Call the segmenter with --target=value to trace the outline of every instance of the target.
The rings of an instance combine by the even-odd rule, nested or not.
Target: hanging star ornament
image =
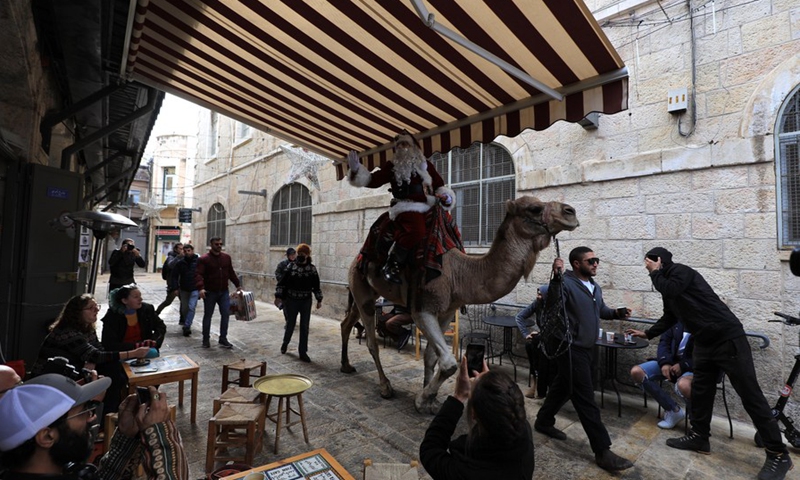
[[[330,159],[323,156],[298,147],[293,147],[282,145],[280,147],[289,158],[292,163],[291,169],[287,177],[285,184],[289,184],[301,177],[306,177],[316,189],[320,191],[320,186],[318,176],[318,171],[320,166],[327,163],[331,163]]]
[[[150,218],[158,220],[159,222],[163,220],[162,219],[159,213],[167,207],[164,205],[159,205],[153,196],[145,203],[138,203],[137,206],[143,210],[142,218]]]

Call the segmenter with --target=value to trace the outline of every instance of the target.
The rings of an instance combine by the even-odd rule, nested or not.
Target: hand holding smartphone
[[[480,344],[468,344],[466,348],[466,352],[468,372],[468,377],[474,377],[477,371],[479,374],[483,369],[484,358],[485,354],[485,346]]]
[[[151,399],[151,395],[148,387],[136,387],[136,391],[138,399],[140,404],[149,405]]]

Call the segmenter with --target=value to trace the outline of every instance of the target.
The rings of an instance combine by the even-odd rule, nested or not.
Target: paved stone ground
[[[197,424],[191,425],[189,404],[178,410],[177,421],[189,459],[192,478],[202,478],[204,474],[208,420],[211,416],[212,401],[220,392],[222,364],[243,358],[267,361],[268,373],[300,373],[311,378],[315,385],[303,395],[308,421],[309,444],[304,443],[299,425],[282,435],[279,454],[273,454],[274,425],[267,424],[264,448],[253,463],[261,465],[324,446],[355,478],[362,478],[363,460],[369,458],[377,463],[390,462],[404,463],[417,458],[419,444],[432,417],[415,412],[413,400],[422,383],[422,362],[414,359],[413,345],[409,344],[403,352],[381,347],[382,363],[396,393],[395,399],[380,399],[374,365],[365,345],[354,339],[350,340],[350,358],[358,373],[347,375],[339,372],[341,348],[338,320],[312,315],[309,353],[313,363],[301,363],[297,357],[297,331],[287,354],[281,356],[279,349],[283,331],[283,315],[272,304],[257,302],[258,319],[252,322],[230,321],[228,340],[234,345],[233,351],[217,347],[219,315],[215,314],[212,326],[212,349],[201,349],[202,301],[198,306],[195,334],[188,338],[182,336],[178,322],[178,300],[161,314],[169,329],[162,354],[186,353],[200,365]],[[612,396],[602,414],[614,444],[612,450],[636,462],[634,468],[616,475],[609,474],[596,466],[586,438],[571,404],[564,406],[557,420],[557,426],[567,433],[568,441],[558,442],[535,432],[536,478],[571,479],[750,479],[755,478],[764,458],[763,450],[756,448],[752,440],[754,430],[751,425],[734,422],[734,439],[728,439],[726,417],[716,417],[712,426],[712,454],[708,456],[675,450],[665,446],[665,439],[682,434],[681,430],[665,431],[658,428],[654,400],[644,409],[641,396],[623,396],[623,417],[616,417],[616,405]],[[166,295],[160,274],[137,274],[145,301],[158,305]],[[538,400],[526,400],[527,415],[532,424],[540,405]],[[98,279],[97,298],[105,299],[107,275]],[[177,385],[161,386],[173,403],[177,403]],[[520,388],[527,388],[527,368],[519,368]],[[451,379],[441,389],[442,401],[454,386]],[[510,364],[490,366],[511,372]],[[799,479],[800,467],[786,478]],[[458,433],[465,431],[467,423],[462,419]],[[419,467],[420,479],[431,478]]]

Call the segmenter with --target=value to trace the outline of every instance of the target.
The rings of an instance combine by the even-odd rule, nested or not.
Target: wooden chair
[[[444,333],[444,337],[452,337],[452,352],[455,356],[459,350],[459,316],[460,312],[456,311],[453,322],[451,322],[449,328]],[[420,352],[421,348],[420,341],[420,337],[423,335],[418,327],[414,325],[415,351],[415,356],[416,360],[420,360]]]
[[[209,421],[208,430],[206,464],[205,469],[207,473],[213,471],[216,462],[223,462],[234,461],[252,465],[255,454],[262,450],[266,409],[264,405],[247,403],[224,403]]]

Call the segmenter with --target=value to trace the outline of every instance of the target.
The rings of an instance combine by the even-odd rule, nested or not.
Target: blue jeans
[[[230,299],[228,290],[214,292],[206,290],[204,302],[203,331],[203,342],[209,342],[210,336],[211,318],[213,314],[214,307],[218,304],[221,317],[220,326],[219,341],[227,340],[227,333],[229,321]]]
[[[284,338],[283,339],[283,345],[287,347],[291,339],[296,325],[298,313],[300,316],[300,339],[298,349],[300,355],[306,354],[308,349],[308,340],[312,302],[312,298],[304,299],[292,299],[288,298],[283,300],[284,313],[286,322]]]
[[[663,375],[657,361],[652,360],[638,365],[645,372],[645,378],[641,386],[643,390],[652,396],[665,411],[675,411],[677,404],[674,399],[670,396],[668,392],[661,388],[660,382],[667,379]],[[684,372],[680,377],[689,376],[693,376],[692,372]],[[683,398],[678,389],[676,381],[675,388],[675,393]]]
[[[179,295],[180,297],[181,315],[185,322],[184,324],[184,328],[190,328],[192,324],[195,315],[196,307],[199,297],[199,290],[188,291],[180,290]]]

